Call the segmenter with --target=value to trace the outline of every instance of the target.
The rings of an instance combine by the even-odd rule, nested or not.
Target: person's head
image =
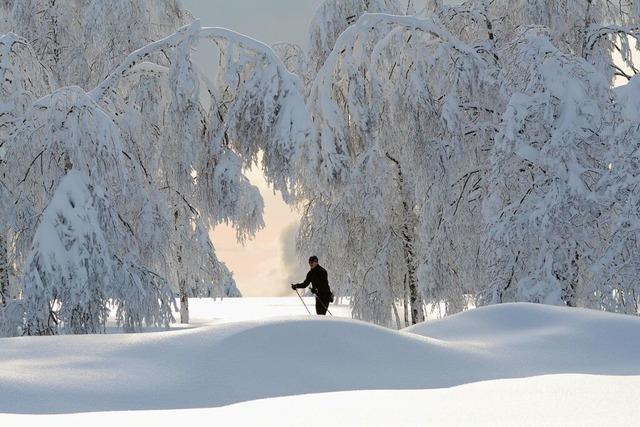
[[[311,256],[309,259],[309,264],[310,268],[315,268],[318,264],[318,260],[317,256]]]

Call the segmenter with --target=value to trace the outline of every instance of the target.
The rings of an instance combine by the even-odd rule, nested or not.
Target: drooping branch
[[[334,47],[316,76],[310,91],[310,108],[317,125],[322,161],[321,165],[321,179],[331,182],[344,182],[348,174],[346,166],[348,159],[353,153],[348,127],[368,126],[368,120],[363,118],[366,114],[351,108],[345,115],[340,103],[340,95],[336,95],[337,87],[336,81],[348,82],[348,88],[341,88],[345,92],[355,91],[354,86],[360,83],[363,87],[358,89],[365,93],[368,78],[351,77],[361,75],[367,61],[376,61],[388,47],[389,40],[405,31],[411,35],[423,34],[437,42],[445,42],[448,48],[478,63],[486,62],[475,50],[466,45],[447,30],[435,16],[425,19],[412,16],[401,16],[382,13],[365,13],[350,27],[339,36]],[[362,55],[363,47],[367,42],[366,55]],[[387,76],[392,77],[394,71],[388,70]],[[413,63],[407,69],[405,76],[410,72]],[[403,39],[406,44],[412,39]],[[336,73],[342,74],[338,80]]]
[[[592,26],[587,29],[587,34],[585,38],[585,48],[584,55],[585,59],[588,59],[598,41],[605,37],[613,35],[629,36],[639,40],[640,36],[640,26],[606,25],[608,26]]]
[[[157,52],[177,47],[181,43],[189,37],[210,38],[214,40],[225,40],[244,49],[263,56],[268,60],[276,64],[284,81],[288,81],[295,89],[302,90],[297,76],[288,72],[275,53],[269,46],[252,38],[228,29],[217,27],[201,27],[199,19],[183,27],[174,33],[160,40],[151,43],[133,52],[101,83],[95,88],[89,92],[89,96],[96,102],[100,100],[116,87],[120,79],[129,73],[135,67],[143,63],[147,64],[145,59]],[[145,65],[144,70],[152,70],[151,65]]]
[[[128,71],[157,51],[167,49],[174,48],[184,40],[200,31],[200,20],[195,20],[194,22],[181,28],[174,33],[160,40],[151,43],[129,54],[125,60],[102,82],[95,88],[88,93],[91,99],[97,102],[104,98],[105,95],[114,89],[121,78],[128,73]]]

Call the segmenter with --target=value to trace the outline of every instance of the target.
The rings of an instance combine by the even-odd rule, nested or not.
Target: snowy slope
[[[577,373],[617,375],[640,374],[640,318],[596,311],[526,303],[513,303],[485,307],[461,313],[457,315],[407,328],[406,331],[444,341],[449,345],[463,346],[468,352],[487,355],[497,369],[495,377],[516,377],[556,373]]]
[[[421,408],[424,401],[435,404],[421,414],[407,414],[425,420],[455,412],[454,399],[468,399],[458,417],[471,416],[476,407],[500,403],[513,411],[512,416],[525,416],[527,400],[553,406],[564,400],[570,408],[585,396],[599,397],[607,412],[616,410],[617,416],[626,417],[624,402],[640,400],[640,318],[591,311],[525,304],[504,304],[475,310],[398,332],[352,320],[335,318],[297,317],[227,323],[190,329],[132,335],[32,337],[0,339],[0,413],[41,414],[80,412],[195,408],[178,412],[197,417],[205,413],[214,416],[260,416],[266,407],[283,409],[276,416],[290,405],[308,409],[310,415],[320,407],[338,411],[342,404],[353,417],[363,417],[363,411],[385,400],[390,404],[378,410],[380,414],[412,407],[405,397]],[[330,392],[351,392],[315,396],[277,397]],[[146,412],[136,416],[163,417],[162,412]],[[0,425],[19,418],[0,415]],[[286,414],[290,425],[295,425],[293,415]],[[598,418],[591,407],[589,419]],[[389,420],[381,415],[379,426]],[[561,374],[530,379],[524,377]],[[84,418],[74,414],[69,420]]]
[[[47,415],[0,415],[1,425],[62,427],[165,426],[207,426],[211,425],[234,426],[361,426],[519,426],[576,426],[585,427],[636,426],[640,420],[637,407],[640,394],[640,376],[617,377],[572,375],[560,375],[473,383],[446,389],[352,391],[262,399],[214,408],[174,410],[134,411]]]

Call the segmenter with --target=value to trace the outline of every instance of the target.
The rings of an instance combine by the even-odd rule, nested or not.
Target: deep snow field
[[[305,426],[375,425],[600,426],[640,426],[640,318],[585,310],[526,304],[507,304],[482,308],[397,331],[349,319],[348,306],[331,306],[334,317],[309,316],[297,297],[227,299],[223,301],[191,300],[192,326],[139,334],[6,338],[0,339],[0,426],[51,426],[266,425]]]

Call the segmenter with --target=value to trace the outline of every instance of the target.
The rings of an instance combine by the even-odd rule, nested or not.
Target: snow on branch
[[[0,79],[3,83],[0,87],[0,137],[10,134],[15,124],[16,120],[22,116],[35,99],[49,92],[51,88],[51,77],[47,70],[39,61],[28,42],[23,38],[11,33],[6,34],[0,34]]]
[[[188,50],[198,39],[211,39],[221,48],[220,74],[226,80],[220,83],[222,95],[211,92],[213,107],[217,107],[223,119],[218,125],[224,129],[216,134],[228,137],[242,156],[244,167],[256,162],[259,151],[263,153],[262,166],[268,181],[287,198],[294,185],[292,178],[293,165],[298,157],[297,152],[305,146],[311,133],[311,124],[303,95],[304,89],[298,76],[289,72],[277,55],[268,45],[228,29],[216,27],[201,27],[197,20],[163,39],[149,44],[133,52],[101,83],[88,94],[96,103],[113,92],[122,78],[140,67],[143,72],[162,72],[158,66],[140,65],[155,52],[176,48],[187,42],[187,54],[178,56],[177,62],[189,61]],[[174,91],[189,83],[190,77],[183,71],[171,77],[175,80],[172,84]],[[219,105],[217,98],[224,98],[225,92],[228,98],[233,92],[231,105]],[[197,102],[198,93],[191,93],[192,102]],[[181,66],[174,64],[171,68],[176,69]]]
[[[133,67],[142,62],[152,54],[160,50],[164,50],[176,47],[182,41],[200,30],[200,20],[195,20],[194,22],[181,28],[174,33],[162,39],[147,45],[129,54],[125,60],[102,82],[87,94],[97,103],[110,92],[114,90],[119,80]]]
[[[632,37],[638,39],[640,35],[640,26],[605,25],[607,26],[591,26],[587,28],[587,31],[585,45],[585,58],[588,58],[596,43],[602,38],[614,34],[631,36]]]
[[[301,154],[309,144],[312,126],[303,94],[304,89],[298,76],[289,72],[275,52],[267,45],[232,31],[220,28],[203,28],[203,34],[215,41],[221,51],[220,71],[218,77],[219,104],[216,113],[223,116],[219,137],[226,137],[242,158],[243,166],[247,167],[254,163],[260,164],[267,180],[277,190],[281,191],[285,199],[290,199],[295,186],[297,165]],[[257,159],[261,152],[262,159]]]
[[[362,97],[366,92],[365,87],[375,71],[368,68],[369,62],[373,62],[391,37],[399,31],[405,31],[409,34],[421,33],[435,40],[446,42],[447,47],[480,62],[485,61],[475,50],[460,41],[442,26],[436,17],[424,19],[413,16],[402,16],[379,13],[366,13],[339,36],[333,49],[319,71],[312,85],[309,102],[311,113],[317,126],[319,150],[318,158],[308,160],[317,164],[322,180],[340,182],[344,180],[348,171],[349,157],[354,155],[354,149],[348,127],[353,126],[364,128],[372,126],[366,111],[369,106],[363,106],[358,97]],[[343,114],[343,108],[349,111],[347,115]]]
[[[303,91],[298,77],[287,70],[271,47],[252,38],[228,29],[217,27],[201,27],[198,19],[183,27],[174,33],[162,39],[147,45],[133,52],[99,85],[89,92],[89,96],[96,102],[100,100],[117,85],[118,81],[135,67],[144,62],[143,70],[160,72],[164,69],[157,66],[151,66],[149,62],[143,61],[157,51],[175,48],[186,39],[190,37],[210,38],[216,41],[223,41],[262,56],[275,65],[280,73],[287,90],[296,91]]]
[[[616,50],[620,54],[623,64],[631,69],[631,74],[623,70],[622,66],[614,61],[607,61],[605,65],[608,65],[613,71],[613,75],[623,77],[630,81],[632,76],[639,73],[636,56],[638,52],[638,47],[633,51],[631,45],[633,39],[637,44],[640,37],[640,25],[628,26],[611,24],[601,26],[593,25],[588,27],[585,38],[584,58],[595,64],[601,59],[597,57],[596,46],[603,40],[608,40],[608,53],[610,57]],[[596,56],[595,61],[591,56]]]

